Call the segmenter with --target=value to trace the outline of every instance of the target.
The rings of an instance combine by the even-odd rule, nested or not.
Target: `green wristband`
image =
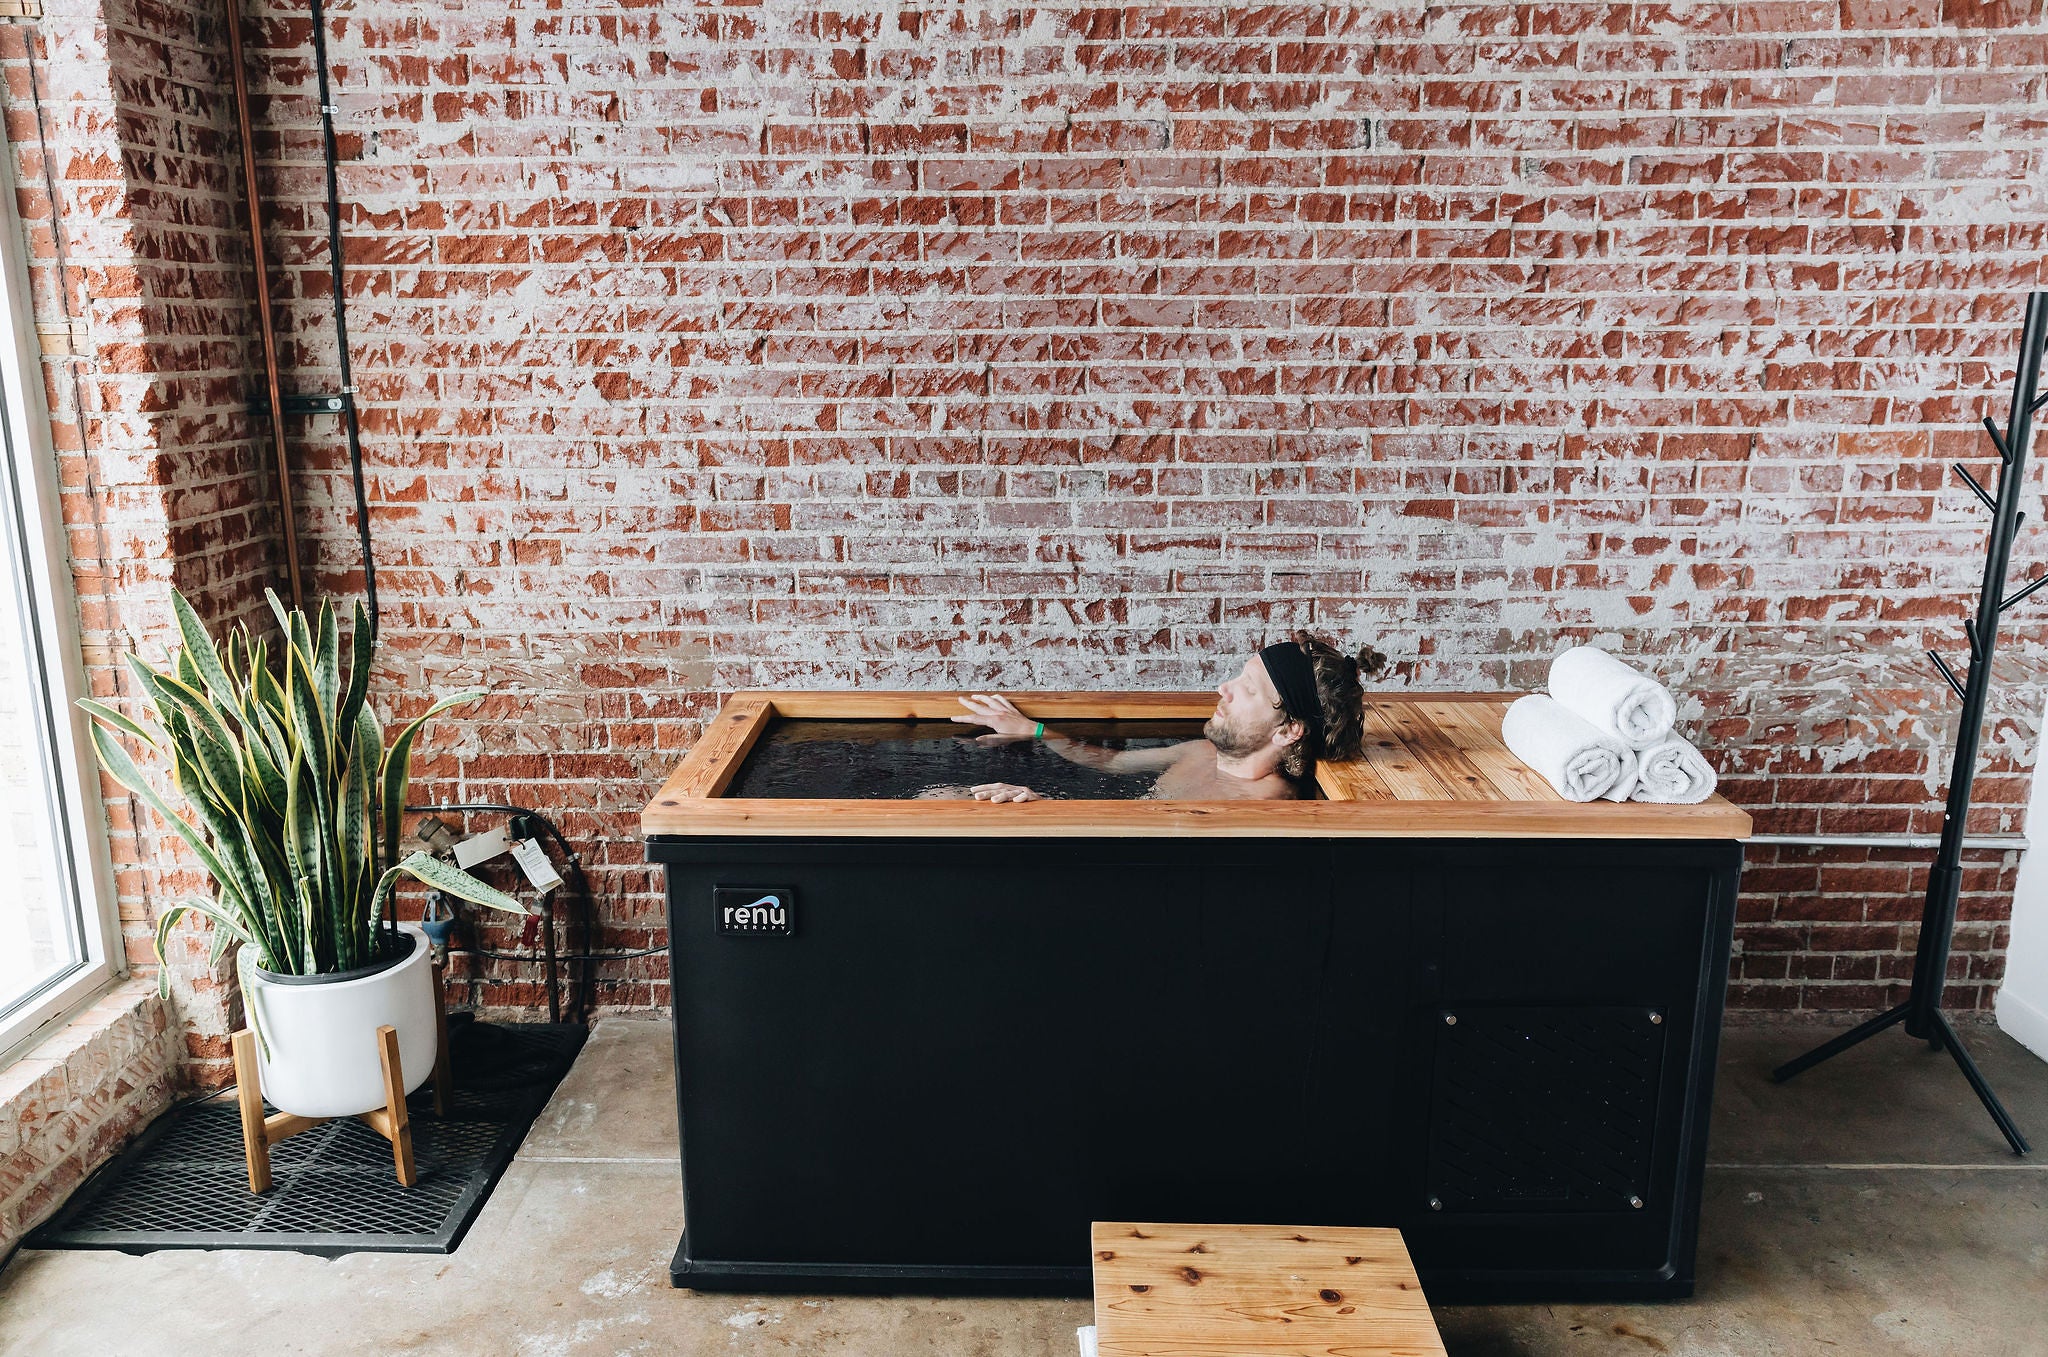
[[[1045,732],[1045,726],[1043,722],[1037,722],[1032,739],[1037,740],[1043,739]]]

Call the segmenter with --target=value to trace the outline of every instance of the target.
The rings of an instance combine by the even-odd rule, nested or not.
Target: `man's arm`
[[[1111,750],[1047,732],[1044,742],[1053,752],[1070,761],[1088,767],[1112,773],[1134,774],[1162,772],[1178,761],[1192,742],[1186,742],[1163,748]]]
[[[1176,763],[1191,742],[1158,749],[1110,750],[1046,731],[1042,740],[1052,752],[1076,764],[1106,772],[1134,774],[1162,771]],[[1011,700],[999,694],[970,694],[959,699],[972,715],[955,715],[954,722],[989,726],[995,739],[1006,740],[1033,738],[1042,724],[1020,712]]]

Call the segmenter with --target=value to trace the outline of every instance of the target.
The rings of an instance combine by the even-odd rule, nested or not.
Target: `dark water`
[[[1052,799],[1107,800],[1139,799],[1150,793],[1156,774],[1116,775],[1076,765],[1032,739],[980,745],[975,727],[939,721],[776,720],[750,753],[725,795],[738,798],[908,799],[989,782],[1018,783]],[[1058,723],[1058,733],[1112,749],[1158,748],[1201,737],[1201,721],[1096,721]]]

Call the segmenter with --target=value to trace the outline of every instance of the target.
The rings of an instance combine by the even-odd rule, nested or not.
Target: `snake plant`
[[[386,747],[383,727],[366,698],[375,641],[363,606],[355,605],[348,671],[343,674],[334,610],[323,602],[314,623],[266,590],[281,631],[277,673],[272,672],[270,646],[241,623],[217,647],[188,601],[174,589],[173,606],[182,645],[167,669],[154,669],[132,653],[127,657],[153,719],[145,725],[98,701],[82,699],[99,759],[113,779],[161,815],[197,856],[215,882],[213,899],[191,898],[160,912],[154,943],[161,964],[170,930],[189,912],[212,920],[212,962],[239,942],[239,961],[279,974],[316,975],[348,970],[378,959],[378,933],[397,878],[406,876],[480,905],[523,913],[518,900],[423,851],[400,858],[401,826],[414,743],[428,718],[485,695],[469,690],[435,702]],[[198,823],[182,818],[148,782],[117,734],[136,738],[160,758]],[[160,967],[160,992],[168,993],[168,967]]]

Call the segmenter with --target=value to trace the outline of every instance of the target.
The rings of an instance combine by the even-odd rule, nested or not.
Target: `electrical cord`
[[[495,813],[526,816],[537,822],[554,841],[565,859],[581,873],[581,856],[574,851],[552,820],[542,813],[531,808],[501,803],[450,803],[438,804],[407,805],[404,809],[406,813]]]
[[[584,908],[584,936],[586,945],[595,929],[595,906],[581,858],[550,817],[532,808],[505,803],[464,802],[407,805],[407,813],[457,814],[480,813],[527,817],[552,840],[573,876],[575,890]],[[551,1011],[559,1006],[555,996],[559,988],[556,966],[557,961],[580,961],[583,965],[582,975],[571,990],[571,1013],[581,1021],[594,997],[596,961],[651,955],[667,949],[657,948],[642,952],[620,953],[585,952],[536,956],[462,948],[463,953],[487,958],[522,961],[539,960],[547,963]],[[550,898],[548,922],[548,953],[553,953],[552,902]]]

